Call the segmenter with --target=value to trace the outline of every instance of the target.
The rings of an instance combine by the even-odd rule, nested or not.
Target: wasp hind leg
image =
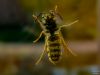
[[[68,54],[69,53],[75,56],[77,55],[71,50],[71,49],[67,47],[63,37],[62,36],[60,32],[60,34],[61,42],[63,46],[65,53]]]
[[[42,31],[37,39],[33,41],[35,43],[39,40],[44,32],[45,31]]]
[[[39,64],[43,57],[45,52],[46,52],[47,46],[45,42],[43,53],[42,51],[42,53],[40,57],[36,63],[36,65]]]

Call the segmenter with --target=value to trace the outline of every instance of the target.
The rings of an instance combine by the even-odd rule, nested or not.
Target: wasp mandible
[[[56,17],[57,13],[57,5],[54,10],[51,10],[47,13],[41,13],[41,15],[42,19],[40,20],[39,21],[38,17],[33,14],[33,16],[34,20],[38,22],[42,29],[42,32],[41,32],[39,37],[34,41],[33,40],[34,43],[37,42],[41,37],[43,33],[45,36],[45,42],[44,49],[40,57],[36,63],[37,64],[40,62],[43,57],[44,53],[47,52],[48,56],[49,59],[51,63],[55,64],[59,62],[60,59],[62,54],[62,49],[61,51],[62,47],[60,46],[63,46],[64,52],[67,53],[69,52],[70,53],[73,55],[77,55],[71,51],[66,44],[63,37],[62,38],[61,29],[65,27],[70,26],[75,23],[79,21],[77,20],[67,25],[63,25],[59,27],[57,25],[55,17]]]

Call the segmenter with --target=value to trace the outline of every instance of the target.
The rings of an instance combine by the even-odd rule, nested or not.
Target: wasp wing
[[[61,44],[63,45],[64,51],[67,55],[71,55],[69,54],[76,56],[76,54],[69,48],[68,47],[68,46],[64,40],[63,36],[62,35],[60,31],[59,35],[60,33]]]

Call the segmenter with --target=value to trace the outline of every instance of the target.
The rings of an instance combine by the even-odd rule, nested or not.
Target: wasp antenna
[[[34,19],[37,19],[37,15],[36,17],[34,14],[32,15]]]
[[[56,4],[54,11],[55,9],[55,12],[57,12],[58,6]]]
[[[33,16],[35,23],[37,19],[37,18],[38,17],[33,14],[32,16]]]

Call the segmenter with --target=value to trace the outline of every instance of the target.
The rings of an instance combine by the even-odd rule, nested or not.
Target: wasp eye
[[[42,18],[44,18],[44,16],[42,14]]]
[[[42,23],[44,23],[45,25],[46,21],[44,17],[41,19]]]

